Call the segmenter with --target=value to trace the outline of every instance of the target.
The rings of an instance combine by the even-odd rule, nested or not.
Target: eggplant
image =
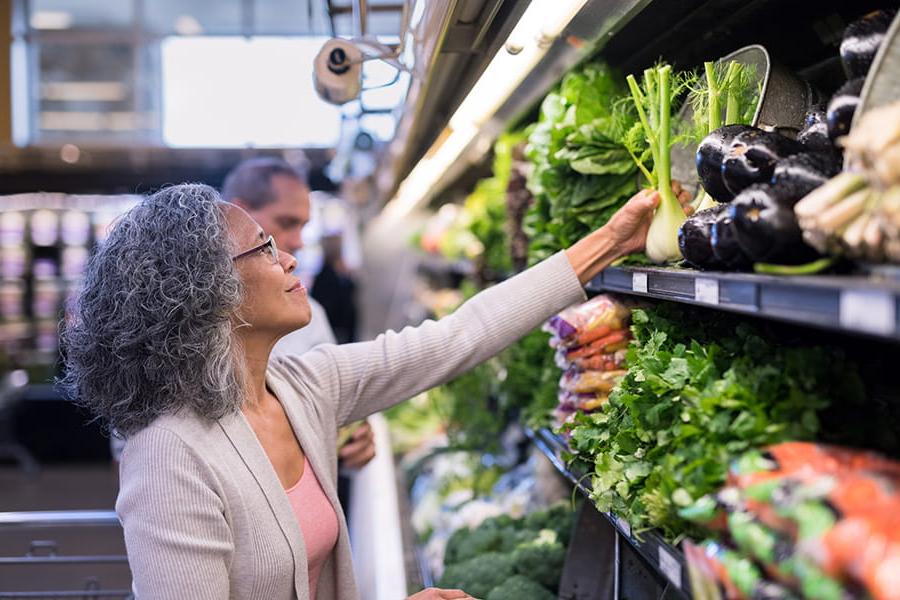
[[[796,139],[810,152],[835,152],[836,148],[829,137],[826,116],[825,106],[819,105],[813,107],[805,113],[803,126]]]
[[[752,262],[737,242],[733,221],[729,214],[730,210],[726,210],[719,214],[711,228],[710,244],[715,258],[725,268],[732,270],[746,270],[751,266]]]
[[[795,265],[810,262],[819,256],[815,250],[803,242],[802,232],[792,209],[779,194],[779,190],[771,185],[761,184],[749,187],[739,194],[729,206],[728,215],[732,223],[732,229],[737,243],[746,256],[754,262],[785,264]]]
[[[846,27],[840,47],[840,54],[843,65],[849,79],[866,76],[882,43],[897,10],[886,9],[871,12]]]
[[[734,195],[727,189],[722,181],[721,167],[726,151],[737,134],[754,129],[751,125],[733,125],[722,126],[709,134],[699,144],[696,155],[696,162],[697,172],[703,188],[709,196],[720,202],[726,202],[732,199]]]
[[[841,165],[834,154],[816,153],[801,153],[787,158],[777,163],[770,181],[771,186],[778,191],[780,202],[787,207],[792,207],[800,199],[827,181],[839,172]]]
[[[686,262],[695,267],[703,270],[720,269],[724,266],[718,261],[713,253],[711,245],[712,226],[719,216],[727,208],[727,204],[720,204],[699,212],[686,219],[679,229],[678,236],[678,243],[680,251]]]
[[[860,100],[860,96],[865,79],[861,77],[846,82],[835,94],[829,102],[826,117],[829,138],[833,141],[849,133],[853,117]]]
[[[799,142],[778,134],[755,128],[735,135],[722,162],[722,179],[726,188],[735,196],[754,183],[764,183],[770,180],[777,162],[803,150],[803,146]]]

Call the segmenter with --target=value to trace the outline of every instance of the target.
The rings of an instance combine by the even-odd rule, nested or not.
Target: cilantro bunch
[[[578,416],[570,427],[570,444],[578,459],[592,465],[592,497],[600,510],[613,511],[627,518],[636,530],[658,527],[669,540],[692,532],[691,526],[677,515],[677,510],[723,485],[729,461],[746,450],[786,440],[814,440],[819,429],[818,412],[834,400],[845,401],[862,396],[862,387],[854,366],[845,362],[839,353],[817,347],[791,347],[769,341],[751,326],[720,315],[698,314],[682,307],[662,305],[651,310],[634,310],[632,330],[635,338],[627,353],[628,372],[601,412]]]

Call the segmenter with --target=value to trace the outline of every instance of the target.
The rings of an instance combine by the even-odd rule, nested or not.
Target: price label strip
[[[698,277],[694,280],[695,296],[695,301],[706,304],[715,305],[719,305],[719,281],[712,279]]]
[[[632,276],[632,291],[639,293],[648,293],[648,277],[647,273],[634,272]]]
[[[840,325],[845,328],[881,335],[891,335],[895,333],[896,327],[896,302],[893,294],[878,290],[843,290],[840,295],[839,315]]]
[[[659,568],[674,585],[681,589],[682,587],[682,571],[681,566],[677,559],[663,547],[659,545],[658,553]]]

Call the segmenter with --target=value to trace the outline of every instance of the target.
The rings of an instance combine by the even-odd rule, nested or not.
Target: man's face
[[[302,229],[308,223],[310,216],[309,188],[294,178],[284,175],[276,174],[271,179],[271,186],[275,197],[274,201],[258,210],[246,210],[250,215],[264,230],[268,234],[273,236],[279,249],[292,254],[302,248]]]

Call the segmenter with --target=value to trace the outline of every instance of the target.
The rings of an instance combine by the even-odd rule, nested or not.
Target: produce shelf
[[[654,568],[672,584],[672,589],[677,591],[684,598],[691,598],[688,573],[683,553],[666,542],[657,532],[652,530],[641,532],[638,536],[632,533],[630,526],[625,519],[612,513],[601,513],[612,523],[618,532],[650,566]],[[591,489],[589,480],[582,474],[575,472],[567,466],[564,455],[568,451],[567,444],[550,430],[545,428],[534,430],[526,428],[525,432],[536,448],[542,452],[560,473],[564,476],[584,495],[589,498]]]
[[[592,292],[616,292],[710,307],[722,310],[875,337],[900,342],[900,281],[893,274],[866,276],[781,276],[739,273],[705,272],[673,267],[609,267],[585,286]]]

